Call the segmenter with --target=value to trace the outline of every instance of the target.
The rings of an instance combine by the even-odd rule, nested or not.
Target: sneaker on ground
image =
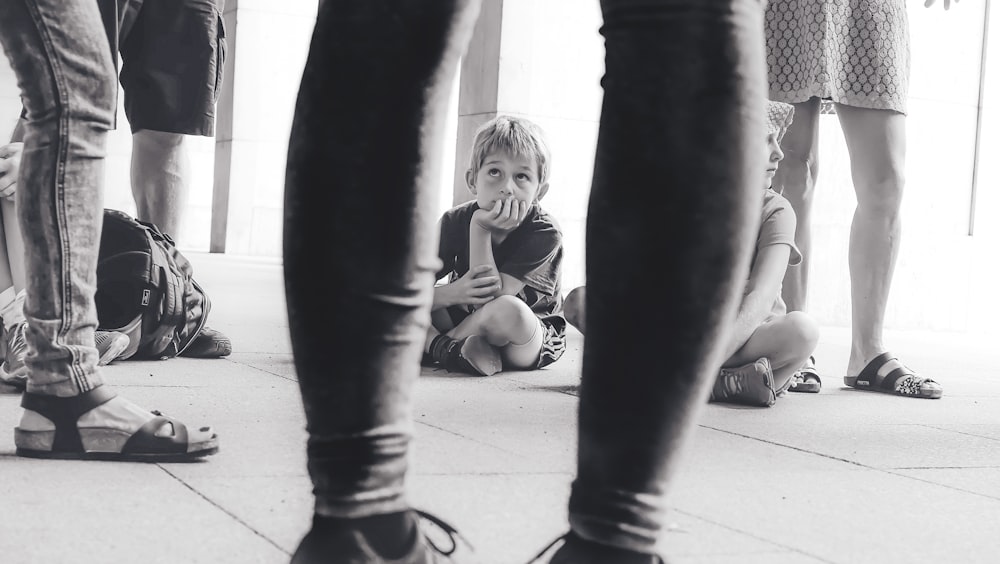
[[[769,407],[775,403],[777,395],[774,384],[773,374],[769,361],[765,356],[754,362],[737,368],[723,368],[716,380],[709,401],[734,403],[757,406]]]
[[[95,332],[95,343],[99,356],[98,365],[103,366],[108,364],[122,355],[128,347],[130,343],[130,339],[126,334],[115,331],[105,331],[99,330]]]
[[[533,559],[530,563],[540,562],[555,546],[560,545],[547,562],[551,564],[604,564],[608,563],[623,564],[664,564],[664,560],[659,555],[655,554],[636,552],[593,542],[586,540],[572,532],[570,532],[558,538],[545,548]]]
[[[220,332],[205,326],[188,346],[180,355],[184,357],[199,358],[220,358],[230,355],[232,351],[232,345],[230,339]]]
[[[4,334],[5,354],[3,362],[0,366],[0,383],[22,391],[26,387],[27,379],[27,367],[25,363],[25,357],[27,353],[27,345],[25,335],[27,322],[20,322]]]
[[[444,364],[445,368],[451,372],[462,372],[474,375],[490,376],[502,370],[502,360],[497,349],[491,345],[485,338],[477,335],[472,335],[460,341],[453,342],[447,351]]]
[[[368,538],[360,529],[348,527],[338,527],[332,530],[322,523],[318,518],[314,518],[313,527],[300,543],[291,560],[291,564],[304,564],[338,562],[356,564],[383,562],[391,562],[395,564],[450,564],[456,562],[453,555],[457,548],[456,538],[468,544],[454,528],[438,518],[428,513],[411,509],[410,515],[418,532],[414,535],[404,555],[393,555],[389,558],[379,552],[374,546],[377,540]],[[429,535],[421,526],[424,522],[430,522],[440,529],[441,534]],[[447,537],[449,546],[439,546],[432,538]]]

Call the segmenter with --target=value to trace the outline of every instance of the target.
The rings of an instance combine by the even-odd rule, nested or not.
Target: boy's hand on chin
[[[499,233],[511,231],[520,225],[526,217],[531,207],[530,203],[510,197],[503,201],[497,200],[492,209],[487,210],[480,208],[474,212],[472,220],[482,228],[492,233]]]

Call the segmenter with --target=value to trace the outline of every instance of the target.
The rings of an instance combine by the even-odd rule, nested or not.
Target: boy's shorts
[[[543,368],[553,363],[561,357],[566,349],[566,335],[567,321],[560,315],[551,315],[543,318],[538,317],[540,328],[544,330],[541,349],[535,369]],[[451,306],[446,309],[454,327],[459,324],[471,314],[464,306]]]
[[[536,368],[542,368],[553,363],[561,357],[566,349],[566,322],[564,318],[555,316],[540,321],[545,333],[543,337],[542,348]]]
[[[222,15],[224,0],[98,0],[113,54],[117,65],[116,51],[121,53],[122,63],[119,76],[124,92],[125,112],[133,133],[143,129],[192,135],[213,136],[215,105],[221,85],[226,49],[225,30]]]

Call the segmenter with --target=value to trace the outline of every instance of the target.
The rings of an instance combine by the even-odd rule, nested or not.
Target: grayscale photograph
[[[0,564],[994,564],[1000,561],[1000,294],[1000,121],[1000,12],[987,0],[0,0],[0,271]]]

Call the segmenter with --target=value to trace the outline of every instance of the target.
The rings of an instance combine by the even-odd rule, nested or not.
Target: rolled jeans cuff
[[[316,514],[329,517],[352,518],[403,511],[409,507],[405,495],[405,476],[408,464],[407,455],[411,434],[399,428],[382,427],[369,432],[336,436],[312,436],[308,442],[309,470],[314,486]]]
[[[28,312],[29,320],[26,337],[29,344],[29,351],[25,360],[29,368],[30,375],[26,389],[32,393],[64,397],[73,396],[87,392],[103,385],[104,381],[98,367],[98,357],[94,342],[94,330],[92,326],[78,326],[68,332],[61,329],[63,325],[61,320],[44,320],[34,317]]]
[[[665,521],[666,508],[662,503],[663,493],[643,493],[614,489],[595,488],[575,481],[569,501],[569,522],[574,533],[588,541],[643,553],[654,553]]]

